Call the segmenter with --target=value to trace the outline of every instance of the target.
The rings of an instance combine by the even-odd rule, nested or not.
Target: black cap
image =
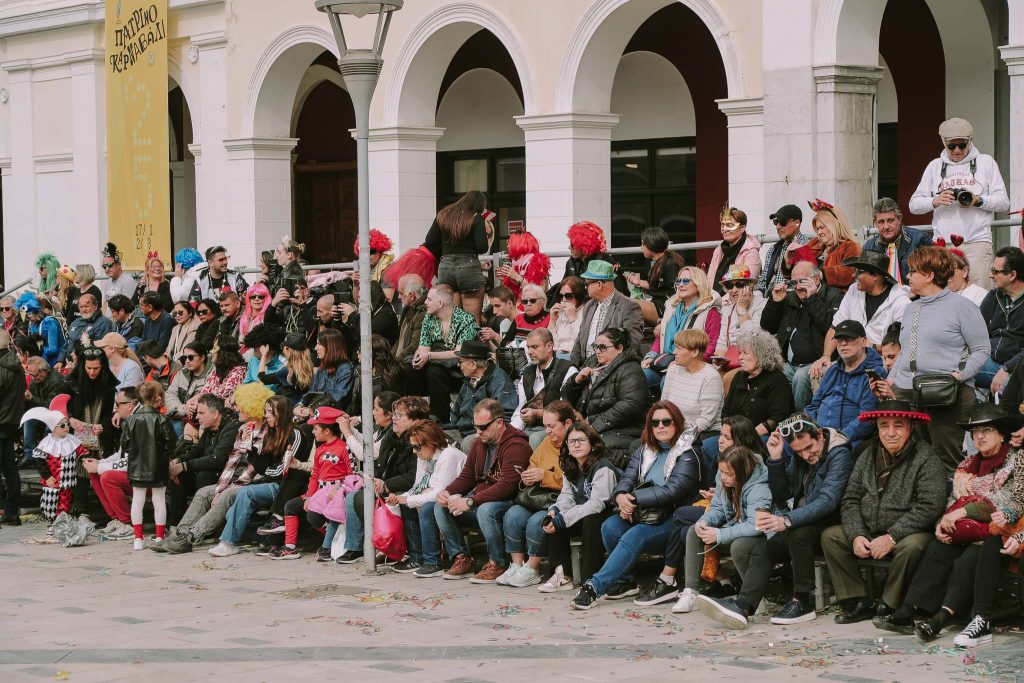
[[[305,336],[299,333],[289,333],[282,342],[282,347],[300,351],[305,350],[309,347]]]
[[[490,347],[485,343],[476,339],[471,339],[464,342],[455,355],[460,358],[480,360],[488,360],[491,355]]]
[[[857,339],[866,337],[866,332],[864,326],[859,322],[855,320],[845,320],[835,327],[834,339]]]
[[[803,216],[802,211],[798,206],[792,204],[788,204],[781,207],[774,213],[770,215],[770,219],[774,221],[777,220],[781,223],[785,223],[791,220],[798,220],[802,221]]]

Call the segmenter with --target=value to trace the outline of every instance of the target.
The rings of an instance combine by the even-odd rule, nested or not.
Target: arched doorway
[[[197,243],[196,182],[195,159],[189,147],[190,141],[194,139],[191,114],[188,103],[181,88],[172,81],[168,96],[169,134],[169,159],[171,243],[173,252],[184,247],[194,247]]]

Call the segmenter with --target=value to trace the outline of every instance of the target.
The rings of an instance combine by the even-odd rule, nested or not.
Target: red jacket
[[[489,471],[484,471],[487,454],[487,445],[478,437],[474,442],[462,471],[446,489],[450,494],[469,494],[474,500],[475,505],[496,501],[511,500],[516,493],[521,480],[520,473],[528,468],[532,452],[528,438],[524,432],[507,424],[505,430],[497,444],[494,460]]]
[[[314,462],[305,498],[311,497],[319,488],[319,481],[331,482],[341,480],[352,472],[350,463],[349,454],[347,447],[343,439],[336,439],[321,444],[315,449]]]

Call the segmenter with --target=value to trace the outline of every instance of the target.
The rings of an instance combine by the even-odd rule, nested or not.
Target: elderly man
[[[400,278],[397,287],[397,293],[401,306],[398,338],[393,346],[394,357],[405,367],[408,393],[415,395],[424,395],[428,393],[425,372],[413,371],[411,363],[418,346],[426,311],[425,305],[427,290],[422,277],[417,274],[411,273]]]
[[[6,331],[0,330],[0,473],[3,477],[6,494],[3,522],[14,525],[20,525],[19,506],[21,482],[18,470],[14,447],[20,420],[25,411],[25,384],[24,371],[16,353],[10,349],[11,341],[10,335]]]
[[[762,246],[763,262],[756,289],[767,297],[769,292],[784,279],[783,269],[786,252],[808,242],[808,238],[800,232],[802,223],[802,211],[798,206],[790,204],[781,207],[774,213],[769,216],[776,229],[779,241]]]
[[[881,197],[873,206],[873,225],[878,234],[865,241],[862,251],[872,251],[884,254],[887,259],[886,273],[900,286],[907,283],[908,269],[907,260],[912,252],[920,246],[928,246],[932,244],[932,234],[904,226],[902,213],[897,202],[889,197]]]
[[[86,458],[82,460],[83,467],[89,475],[90,482],[105,511],[110,518],[110,522],[102,531],[104,538],[112,540],[132,539],[134,533],[131,522],[130,509],[130,498],[132,494],[132,487],[127,475],[127,454],[119,449],[104,459]],[[131,416],[139,408],[136,387],[126,387],[119,390],[115,397],[115,416],[119,423]]]
[[[824,347],[824,342],[843,297],[842,291],[829,287],[823,278],[821,270],[810,262],[802,261],[793,266],[792,277],[797,283],[792,289],[782,282],[772,286],[770,300],[765,304],[760,323],[761,327],[777,337],[785,361],[784,372],[792,384],[795,409],[799,411],[810,402],[812,395],[810,376],[811,363],[821,357]]]
[[[814,586],[814,568],[815,552],[820,550],[820,537],[825,529],[839,522],[839,505],[853,466],[853,451],[847,438],[839,431],[819,425],[807,415],[798,413],[780,424],[767,441],[769,485],[778,514],[758,513],[754,523],[760,531],[775,533],[767,540],[768,551],[773,561],[792,560],[794,598],[770,619],[773,624],[795,624],[815,619]],[[786,444],[794,457],[783,458]]]
[[[991,271],[991,279],[996,288],[988,292],[980,307],[982,316],[987,322],[991,348],[991,357],[975,377],[976,385],[981,388],[990,388],[994,392],[1002,392],[1010,375],[1024,357],[1024,309],[1021,305],[1024,301],[1021,297],[1024,292],[1024,253],[1019,247],[1005,247],[997,251]]]
[[[503,527],[503,515],[511,507],[519,486],[520,472],[528,467],[532,452],[525,433],[505,423],[505,411],[499,402],[493,399],[485,399],[476,406],[473,413],[473,425],[478,437],[469,452],[465,466],[455,480],[437,495],[434,513],[446,550],[454,560],[443,578],[455,580],[473,574],[473,562],[463,531],[466,526],[478,528],[487,543],[488,563],[469,580],[473,583],[489,584],[503,574],[508,564]]]
[[[412,360],[412,368],[417,371],[425,370],[427,374],[431,412],[441,424],[452,423],[452,415],[450,394],[455,388],[461,374],[455,372],[458,363],[456,353],[464,343],[477,337],[478,331],[476,320],[470,313],[454,306],[454,295],[450,286],[438,285],[429,290],[424,304],[426,312],[421,329],[419,344]]]
[[[518,403],[511,417],[510,424],[528,434],[531,447],[535,450],[547,435],[542,422],[544,405],[560,399],[562,389],[578,370],[569,361],[555,357],[553,338],[550,331],[545,328],[538,328],[531,331],[526,338],[526,348],[530,363],[523,371],[522,377],[517,383]]]
[[[162,350],[167,348],[170,338],[172,329],[175,324],[174,319],[165,311],[161,295],[156,292],[146,292],[141,299],[140,306],[143,318],[142,342],[155,341]]]
[[[921,215],[934,212],[932,220],[933,234],[950,242],[952,235],[959,235],[965,240],[960,246],[970,265],[970,282],[988,290],[990,283],[985,276],[992,264],[992,236],[991,227],[994,213],[1010,210],[1010,203],[998,165],[991,156],[980,152],[974,143],[974,128],[968,121],[960,118],[952,118],[941,123],[938,133],[944,147],[938,158],[931,161],[926,168],[919,185],[910,199],[909,208],[913,214]]]
[[[72,352],[80,349],[84,341],[96,342],[108,333],[113,332],[113,325],[110,320],[100,314],[98,303],[92,294],[83,294],[79,299],[79,317],[69,326],[67,339],[57,358],[54,368],[60,371],[66,363]]]
[[[15,307],[15,299],[10,296],[6,296],[0,299],[0,316],[3,322],[3,329],[11,336],[12,342],[25,335],[25,329],[19,316],[19,312]]]
[[[233,292],[240,296],[244,294],[248,286],[244,278],[236,272],[228,267],[229,257],[224,246],[215,246],[207,249],[205,255],[207,262],[207,267],[199,270],[195,282],[189,295],[189,300],[197,304],[203,299],[210,298],[217,299],[222,293]]]
[[[932,535],[934,524],[945,508],[947,485],[945,469],[930,445],[915,434],[913,425],[930,421],[930,417],[913,409],[908,402],[893,399],[880,402],[876,409],[862,414],[859,419],[876,421],[877,435],[861,445],[840,506],[841,524],[827,528],[821,536],[821,545],[842,611],[834,618],[837,624],[850,624],[890,614],[902,601],[905,590]],[[858,559],[891,560],[881,602],[877,606],[867,595]]]
[[[837,347],[839,362],[832,364],[824,374],[819,387],[805,411],[820,426],[837,430],[849,440],[852,448],[857,449],[863,441],[871,436],[871,424],[859,420],[859,415],[877,407],[878,399],[872,390],[872,378],[884,379],[887,375],[881,355],[868,343],[863,325],[856,321],[848,320],[837,325],[833,336]]]
[[[616,276],[613,263],[596,259],[589,262],[587,270],[580,276],[585,282],[590,299],[577,312],[580,321],[580,331],[572,350],[570,360],[573,366],[581,368],[586,364],[592,366],[597,365],[592,346],[597,336],[607,328],[616,327],[624,329],[629,335],[632,342],[632,352],[639,361],[643,326],[643,317],[639,304],[616,290],[615,282]]]
[[[459,367],[464,379],[453,409],[452,421],[462,438],[461,444],[463,452],[468,452],[477,436],[473,427],[473,411],[480,401],[488,398],[497,400],[502,406],[506,413],[511,413],[517,408],[517,396],[515,382],[491,360],[491,351],[484,342],[472,339],[463,343],[461,347],[455,354],[459,361]]]

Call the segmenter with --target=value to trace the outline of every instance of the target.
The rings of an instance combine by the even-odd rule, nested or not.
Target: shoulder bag
[[[918,303],[915,309],[911,330],[911,336],[909,354],[909,366],[913,376],[912,383],[914,402],[919,409],[930,408],[947,408],[956,405],[960,383],[959,379],[948,373],[917,373],[917,334],[922,304]],[[958,368],[962,371],[966,364],[967,351],[965,350]]]

